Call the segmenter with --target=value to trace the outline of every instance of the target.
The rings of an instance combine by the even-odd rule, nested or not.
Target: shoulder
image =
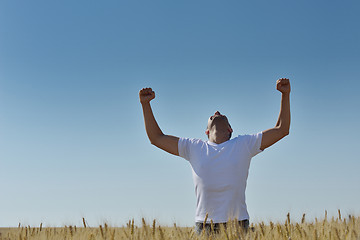
[[[256,155],[261,152],[263,151],[260,149],[262,140],[262,132],[257,132],[259,133],[253,134],[239,135],[237,138],[238,145],[239,144],[245,146],[246,146],[250,153],[252,157]]]
[[[206,142],[200,139],[192,138],[180,138],[178,144],[178,146],[179,156],[184,158],[188,160],[190,160],[194,154],[195,153],[202,150],[206,143]]]
[[[231,140],[233,140],[237,142],[249,143],[250,142],[254,141],[261,140],[262,136],[262,132],[257,132],[259,133],[251,134],[247,134],[239,135],[236,137]]]
[[[234,142],[244,141],[250,137],[250,134],[241,134],[243,135],[239,135],[229,141],[236,141]]]

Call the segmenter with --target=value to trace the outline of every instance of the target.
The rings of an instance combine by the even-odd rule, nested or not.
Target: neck
[[[209,135],[209,141],[217,144],[220,144],[229,140],[229,136],[230,135],[219,132],[215,131]]]

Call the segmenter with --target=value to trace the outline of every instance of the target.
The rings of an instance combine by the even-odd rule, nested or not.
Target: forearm
[[[276,127],[280,130],[286,135],[289,133],[291,116],[290,111],[290,94],[288,93],[282,93],[280,111]]]
[[[146,132],[151,143],[154,144],[157,138],[162,136],[164,135],[157,123],[153,114],[150,103],[148,102],[146,103],[142,103],[142,105],[144,120]]]

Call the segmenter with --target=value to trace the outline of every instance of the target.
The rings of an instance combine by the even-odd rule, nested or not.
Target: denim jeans
[[[211,229],[211,224],[209,223],[204,224],[203,222],[196,222],[195,225],[195,229],[196,233],[200,235],[204,228],[205,226],[205,232],[208,234],[212,232]],[[245,231],[247,231],[249,227],[249,220],[245,219],[245,220],[238,221],[239,226]],[[226,230],[226,227],[227,223],[213,223],[213,232],[215,233],[219,233],[220,229],[220,225],[223,225]]]

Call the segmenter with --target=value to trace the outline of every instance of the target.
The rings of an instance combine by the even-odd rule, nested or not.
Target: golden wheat
[[[199,235],[196,234],[193,227],[180,227],[175,224],[171,227],[157,225],[155,218],[150,226],[143,218],[140,226],[135,225],[134,219],[130,220],[124,227],[111,227],[106,223],[96,228],[87,226],[83,218],[83,227],[70,226],[65,226],[61,228],[54,228],[44,227],[42,222],[39,227],[24,227],[20,224],[15,228],[0,228],[0,240],[8,240],[12,239],[25,240],[37,239],[52,240],[64,239],[75,240],[104,240],[108,239],[113,240],[118,239],[145,240],[149,239],[156,240],[174,239],[178,240],[183,239],[210,239],[214,240],[221,239],[236,240],[234,239],[256,240],[269,239],[284,240],[308,239],[329,240],[360,240],[360,217],[350,216],[344,218],[338,210],[338,217],[328,221],[326,211],[324,219],[320,221],[316,218],[314,222],[309,222],[305,221],[305,213],[299,223],[290,221],[290,214],[287,215],[285,223],[273,223],[265,224],[264,222],[252,224],[247,232],[246,232],[234,222],[228,222],[225,229],[221,224],[220,233],[214,234],[203,232]]]

